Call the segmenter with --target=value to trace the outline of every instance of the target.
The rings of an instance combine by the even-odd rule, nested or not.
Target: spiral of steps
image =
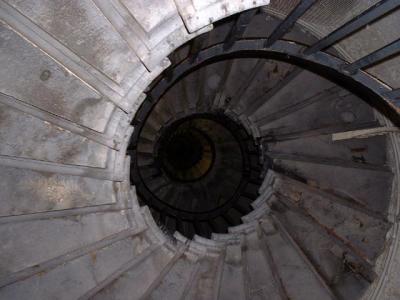
[[[261,158],[256,143],[243,126],[235,122],[222,113],[209,109],[182,115],[178,119],[172,108],[166,106],[169,100],[163,100],[157,103],[147,118],[142,129],[138,129],[137,142],[134,138],[127,150],[134,158],[131,168],[131,180],[141,201],[149,206],[156,222],[173,234],[177,230],[187,237],[192,238],[194,234],[210,238],[212,233],[227,233],[229,227],[241,224],[241,217],[252,211],[251,203],[257,198],[261,180]],[[189,101],[183,101],[183,105],[178,107],[184,111],[189,111]],[[173,95],[180,98],[184,95]]]
[[[400,4],[398,0],[295,0],[208,0],[0,0],[0,237],[0,299],[344,299],[399,299],[400,258],[400,72],[400,46],[398,29],[400,25]]]

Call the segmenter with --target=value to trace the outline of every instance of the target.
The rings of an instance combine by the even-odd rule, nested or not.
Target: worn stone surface
[[[204,257],[199,260],[199,268],[190,288],[187,295],[187,299],[202,299],[204,300],[209,299],[213,299],[218,293],[219,284],[220,276],[222,270],[220,269],[221,263],[220,263],[223,258],[222,252],[220,255],[212,257]]]
[[[184,21],[190,32],[193,32],[207,25],[238,12],[252,8],[256,6],[268,5],[270,1],[268,0],[246,0],[236,1],[214,0],[209,0],[205,1],[201,0],[177,0],[176,3]]]
[[[346,140],[334,142],[331,135],[324,135],[320,136],[306,137],[302,139],[297,139],[285,141],[278,143],[271,143],[268,150],[272,152],[285,153],[295,153],[300,155],[305,154],[319,157],[323,151],[324,157],[341,159],[349,161],[358,161],[356,160],[378,165],[384,165],[387,158],[385,152],[381,151],[381,147],[386,143],[386,138],[383,136],[377,136],[366,139],[358,139]],[[316,146],[314,147],[309,147],[310,143]]]
[[[108,213],[101,213],[44,220],[39,220],[1,225],[0,229],[3,240],[1,247],[1,264],[2,276],[36,265],[94,242],[101,240],[107,236],[121,231],[129,227],[126,215],[122,212],[110,212]]]
[[[180,299],[183,295],[185,289],[190,282],[192,273],[196,271],[196,263],[194,259],[187,255],[183,255],[174,265],[159,284],[150,295],[149,298],[153,300],[160,299]]]
[[[144,261],[140,263],[132,269],[128,271],[121,277],[105,289],[101,291],[93,299],[126,299],[130,298],[135,299],[139,299],[142,294],[146,292],[149,287],[172,258],[172,255],[162,248],[158,248],[152,255],[147,257]]]
[[[37,1],[13,0],[8,2],[30,19],[43,28],[67,47],[83,58],[94,67],[108,76],[117,83],[124,86],[129,76],[137,65],[138,59],[123,40],[113,29],[105,17],[102,15],[92,1],[69,1],[67,6],[63,1],[47,1],[49,0]],[[118,62],[124,61],[123,65]]]
[[[64,118],[100,132],[104,131],[111,114],[114,108],[114,105],[64,67],[52,59],[15,32],[3,25],[0,28],[1,51],[0,62],[2,66],[0,70],[0,75],[2,79],[0,83],[0,92],[14,97],[19,100]],[[92,118],[93,114],[98,117]]]
[[[237,298],[238,299],[245,299],[246,295],[246,290],[245,286],[243,265],[242,258],[242,253],[240,243],[235,245],[228,245],[226,249],[225,263],[224,263],[222,276],[221,281],[221,286],[225,287],[219,291],[219,299],[226,300]]]
[[[300,75],[291,80],[289,80],[285,86],[265,102],[265,104],[259,107],[259,108],[251,117],[251,119],[260,119],[264,116],[269,114],[272,108],[277,111],[289,105],[293,105],[293,103],[297,103],[310,97],[315,95],[324,90],[334,86],[333,83],[311,72],[303,71]],[[303,83],[305,82],[309,83],[306,85]]]
[[[360,169],[350,169],[338,166],[321,165],[317,164],[310,164],[302,162],[285,161],[277,161],[277,165],[303,178],[307,178],[309,184],[314,185],[324,190],[330,191],[345,198],[349,198],[361,205],[369,208],[374,211],[385,212],[388,207],[388,203],[376,201],[377,198],[390,197],[391,189],[391,179],[393,175],[391,173]],[[330,182],[335,182],[335,188],[331,188]]]
[[[143,242],[140,238],[129,238],[125,240],[118,241],[111,245],[80,257],[65,264],[57,266],[56,268],[42,273],[7,287],[0,290],[0,298],[4,299],[16,297],[22,299],[28,298],[33,299],[47,299],[51,298],[64,299],[75,299],[94,287],[100,282],[109,276],[115,271],[122,267],[136,256],[140,254],[140,250],[138,244]]]
[[[260,119],[258,123],[263,134],[271,136],[288,134],[298,132],[303,132],[307,133],[308,130],[317,129],[332,126],[337,126],[336,132],[347,131],[346,126],[353,126],[371,123],[371,128],[375,120],[374,115],[367,105],[360,101],[352,95],[347,97],[340,97],[338,96],[334,98],[330,97],[322,96],[313,103],[303,107],[296,108],[294,112],[287,113],[290,109],[290,105],[275,111],[276,108],[272,105],[266,108],[273,112],[265,116],[265,119]],[[281,113],[283,117],[275,118],[273,111],[277,114]],[[313,114],[316,118],[307,118]]]
[[[106,181],[84,177],[63,175],[54,173],[27,170],[16,168],[0,166],[1,178],[0,185],[1,189],[0,216],[28,214],[33,213],[98,205],[116,203],[115,183],[111,181]]]
[[[20,157],[63,164],[89,166],[102,168],[106,167],[107,159],[110,149],[104,146],[45,121],[36,118],[28,114],[1,104],[0,105],[0,138],[2,142],[0,145],[0,155]]]
[[[249,297],[253,299],[263,299],[270,296],[273,299],[279,299],[279,294],[278,283],[274,281],[271,268],[266,258],[265,254],[261,248],[257,231],[246,235],[245,241],[242,247],[244,263],[245,274],[247,281],[247,288],[246,292]],[[270,278],[266,282],[265,278]]]
[[[308,266],[301,256],[301,254],[286,240],[279,233],[275,234],[270,234],[266,233],[264,239],[267,243],[266,247],[270,253],[271,259],[275,265],[278,275],[281,280],[288,298],[295,299],[334,299],[334,297],[327,286],[322,285],[318,274]]]

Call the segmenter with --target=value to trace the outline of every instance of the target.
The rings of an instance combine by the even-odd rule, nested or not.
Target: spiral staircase
[[[399,299],[400,257],[399,243],[400,189],[400,45],[398,29],[400,25],[400,1],[284,0],[152,0],[0,0],[0,237],[0,299]]]

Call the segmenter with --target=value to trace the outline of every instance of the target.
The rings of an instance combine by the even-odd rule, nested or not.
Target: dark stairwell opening
[[[359,163],[360,168],[368,168],[372,162],[383,163],[385,159],[374,150],[384,140],[377,138],[369,140],[367,144],[354,140],[344,142],[351,153],[349,164],[329,140],[329,135],[337,131],[359,130],[376,126],[377,122],[369,106],[362,101],[373,104],[373,97],[361,86],[346,77],[335,73],[320,64],[305,61],[285,53],[295,46],[302,52],[302,43],[311,43],[315,38],[308,32],[296,27],[292,30],[290,38],[298,44],[282,44],[284,51],[261,53],[265,41],[257,36],[260,28],[251,27],[252,22],[257,24],[257,18],[263,17],[262,13],[246,12],[251,15],[250,25],[243,30],[236,27],[242,19],[236,16],[218,23],[213,31],[198,37],[175,51],[169,56],[173,63],[148,89],[147,98],[138,111],[133,122],[135,130],[129,149],[132,155],[131,178],[142,204],[148,205],[157,223],[168,232],[178,231],[191,239],[195,234],[209,238],[214,233],[227,233],[230,227],[242,224],[242,218],[253,210],[252,202],[257,198],[262,180],[270,169],[306,185],[318,181],[318,188],[343,196],[351,203],[357,200],[344,194],[333,186],[343,184],[339,178],[319,183],[319,177],[328,175],[327,171],[318,169],[316,165],[330,166],[333,170],[339,166]],[[381,203],[371,210],[383,216],[388,203]],[[231,38],[240,39],[238,34],[245,38],[235,52]],[[348,169],[345,176],[358,175],[357,171]]]
[[[385,115],[398,125],[398,117],[384,101],[375,101],[380,97],[369,80],[354,79],[352,71],[343,72],[344,67],[335,59],[341,55],[331,48],[326,56],[309,59],[315,49],[319,39],[297,24],[281,39],[273,40],[281,20],[259,11],[251,11],[218,22],[212,31],[195,38],[168,56],[173,64],[148,87],[146,99],[137,112],[133,122],[135,130],[128,150],[133,158],[131,164],[131,180],[143,205],[148,205],[156,222],[168,235],[176,231],[189,238],[200,236],[213,239],[222,233],[231,233],[267,214],[295,241],[338,296],[348,295],[350,284],[353,296],[360,295],[375,278],[372,263],[385,246],[385,236],[390,226],[387,215],[391,189],[392,174],[387,165],[387,142],[384,136],[374,134],[360,139],[357,134],[380,126],[374,109]],[[264,39],[265,29],[276,28],[268,40]],[[356,230],[351,223],[359,222]],[[272,45],[276,45],[273,50],[265,50]]]
[[[141,201],[149,206],[158,224],[171,233],[177,230],[187,237],[192,238],[194,234],[210,238],[212,233],[227,233],[228,228],[242,223],[241,218],[252,210],[250,203],[256,199],[261,181],[261,159],[258,145],[255,140],[240,123],[234,121],[220,111],[212,110],[205,112],[190,112],[181,118],[171,114],[162,119],[154,120],[156,114],[150,113],[142,131],[138,134],[138,138],[131,143],[131,148],[137,153],[133,162],[132,180],[136,187]],[[155,139],[150,138],[155,136],[149,133],[148,122],[152,123],[153,129],[158,132]]]

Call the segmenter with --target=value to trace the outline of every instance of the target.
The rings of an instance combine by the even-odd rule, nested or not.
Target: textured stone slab
[[[218,299],[224,300],[239,299],[246,299],[246,290],[245,286],[243,269],[241,247],[240,243],[238,244],[228,245],[226,249],[226,253],[221,281],[221,287],[219,293]]]
[[[9,107],[0,103],[0,140],[2,141],[0,145],[0,154],[2,155],[19,157],[65,164],[87,166],[104,168],[106,166],[108,154],[111,150],[107,147],[70,132],[59,127],[31,116],[31,115]]]
[[[273,105],[269,106],[270,112],[269,117],[259,121],[260,129],[265,134],[282,134],[291,133],[323,128],[331,126],[341,126],[345,128],[347,126],[360,126],[369,122],[373,122],[375,118],[372,111],[369,106],[360,99],[352,95],[342,97],[333,95],[329,96],[318,97],[305,104],[301,103],[297,105],[291,105],[292,109],[287,106],[287,108],[279,109]],[[274,114],[283,116],[278,119],[273,117]],[[337,128],[336,132],[349,131],[345,129],[341,130]],[[284,95],[282,99],[288,99]]]
[[[345,198],[349,198],[357,204],[368,207],[372,211],[380,212],[385,214],[388,207],[388,203],[384,201],[377,201],[377,199],[388,199],[390,196],[392,181],[392,174],[388,172],[377,172],[373,170],[359,169],[352,169],[336,166],[290,161],[285,161],[276,161],[276,165],[286,170],[293,172],[302,178],[306,178],[309,184],[334,193]]]
[[[290,243],[282,237],[278,232],[274,234],[267,234],[263,237],[267,243],[267,247],[277,271],[278,275],[281,280],[289,299],[335,299],[329,290],[309,266],[304,259]],[[268,224],[267,227],[267,232],[269,231]]]
[[[288,198],[295,205],[305,210],[305,212],[318,221],[320,225],[325,227],[336,236],[340,237],[342,240],[347,241],[356,249],[357,249],[372,261],[376,259],[385,247],[386,235],[390,225],[382,220],[375,218],[355,209],[339,204],[332,200],[295,185],[287,183],[279,187],[279,192]]]
[[[189,31],[193,32],[216,21],[242,11],[256,7],[269,4],[270,0],[244,0],[240,1],[218,0],[175,0],[176,4],[185,23]]]
[[[90,289],[106,278],[116,270],[122,267],[140,253],[140,249],[139,244],[143,242],[138,238],[130,238],[116,242],[104,248],[93,251],[85,255],[59,266],[48,272],[31,277],[25,280],[6,287],[0,290],[0,298],[9,299],[13,298],[24,299],[77,299]]]
[[[50,34],[64,45],[91,65],[96,68],[125,89],[130,86],[129,81],[130,74],[138,66],[138,60],[135,54],[118,34],[107,20],[100,12],[93,2],[88,0],[80,1],[76,0],[68,1],[68,6],[64,1],[60,0],[55,1],[49,0],[32,1],[20,0],[11,0],[7,2]]]
[[[160,284],[154,290],[150,295],[148,299],[153,300],[160,299],[158,300],[171,299],[181,299],[186,287],[189,283],[192,274],[195,269],[196,263],[194,259],[184,254],[174,265],[171,269],[162,280]]]
[[[295,153],[301,155],[309,155],[317,157],[321,157],[322,152],[324,157],[328,158],[346,160],[350,162],[357,159],[362,160],[368,163],[378,165],[385,165],[387,157],[386,152],[381,150],[386,143],[386,136],[377,136],[364,139],[353,139],[334,142],[331,135],[325,135],[321,136],[308,137],[300,139],[284,141],[274,144],[270,143],[268,151],[280,153]],[[314,147],[310,147],[311,143]]]
[[[84,177],[63,175],[53,173],[33,171],[8,167],[0,166],[1,181],[0,182],[0,216],[28,214],[39,212],[50,211],[105,204],[115,203],[116,199],[115,184],[111,181],[106,181]]]
[[[137,1],[117,0],[110,1],[102,0],[95,0],[95,3],[106,16],[121,35],[149,69],[153,69],[160,65],[166,66],[169,62],[166,56],[175,49],[185,42],[197,35],[211,29],[211,27],[202,30],[192,34],[188,33],[173,1],[171,0],[150,1],[141,0]]]
[[[342,248],[327,234],[319,230],[318,225],[312,223],[300,215],[279,205],[280,212],[274,211],[274,214],[282,225],[284,224],[285,229],[302,250],[307,257],[312,260],[314,268],[318,270],[319,274],[324,278],[329,286],[339,295],[346,296],[350,293],[355,300],[365,290],[369,282],[364,279],[357,273],[346,271],[346,264],[354,265],[355,270],[363,270],[364,267],[360,264],[360,260],[349,253],[346,249]]]
[[[160,247],[150,256],[148,256],[140,263],[126,272],[111,284],[94,296],[93,299],[105,299],[109,300],[124,299],[139,299],[146,291],[154,280],[156,280],[162,270],[169,262],[173,257],[172,252],[166,251],[165,247]]]
[[[10,273],[22,270],[22,269],[36,265],[84,246],[102,239],[109,235],[116,233],[129,227],[126,215],[120,212],[109,212],[70,217],[59,218],[44,220],[39,220],[10,224],[5,224],[0,226],[0,234],[2,237],[2,242],[0,254],[1,268],[1,275],[5,277]]]
[[[185,299],[202,299],[206,300],[211,299],[216,299],[217,297],[220,285],[220,280],[222,269],[223,257],[224,257],[223,253],[219,254],[213,254],[213,256],[205,256],[199,260],[199,264],[197,272],[189,289]]]
[[[273,112],[278,111],[288,106],[298,103],[323,91],[334,86],[333,83],[313,73],[306,71],[302,71],[300,74],[289,80],[287,79],[279,79],[282,88],[272,95],[264,105],[261,105],[250,119],[260,119],[265,116],[267,116]],[[288,66],[284,64],[278,64],[279,68],[278,69],[280,73],[286,71]],[[307,85],[303,84],[308,81]],[[285,85],[281,83],[285,81]]]
[[[270,266],[260,245],[259,237],[257,231],[255,231],[246,235],[245,240],[244,248],[242,248],[245,265],[247,288],[247,295],[252,299],[280,299],[280,296],[277,284],[274,279]]]
[[[0,83],[0,92],[11,96],[19,100],[76,123],[100,132],[104,131],[114,109],[114,105],[105,99],[96,91],[78,78],[71,72],[12,30],[0,23],[0,32],[1,48],[0,63],[2,67],[0,69],[0,75],[2,79]],[[96,118],[92,118],[95,114]]]

